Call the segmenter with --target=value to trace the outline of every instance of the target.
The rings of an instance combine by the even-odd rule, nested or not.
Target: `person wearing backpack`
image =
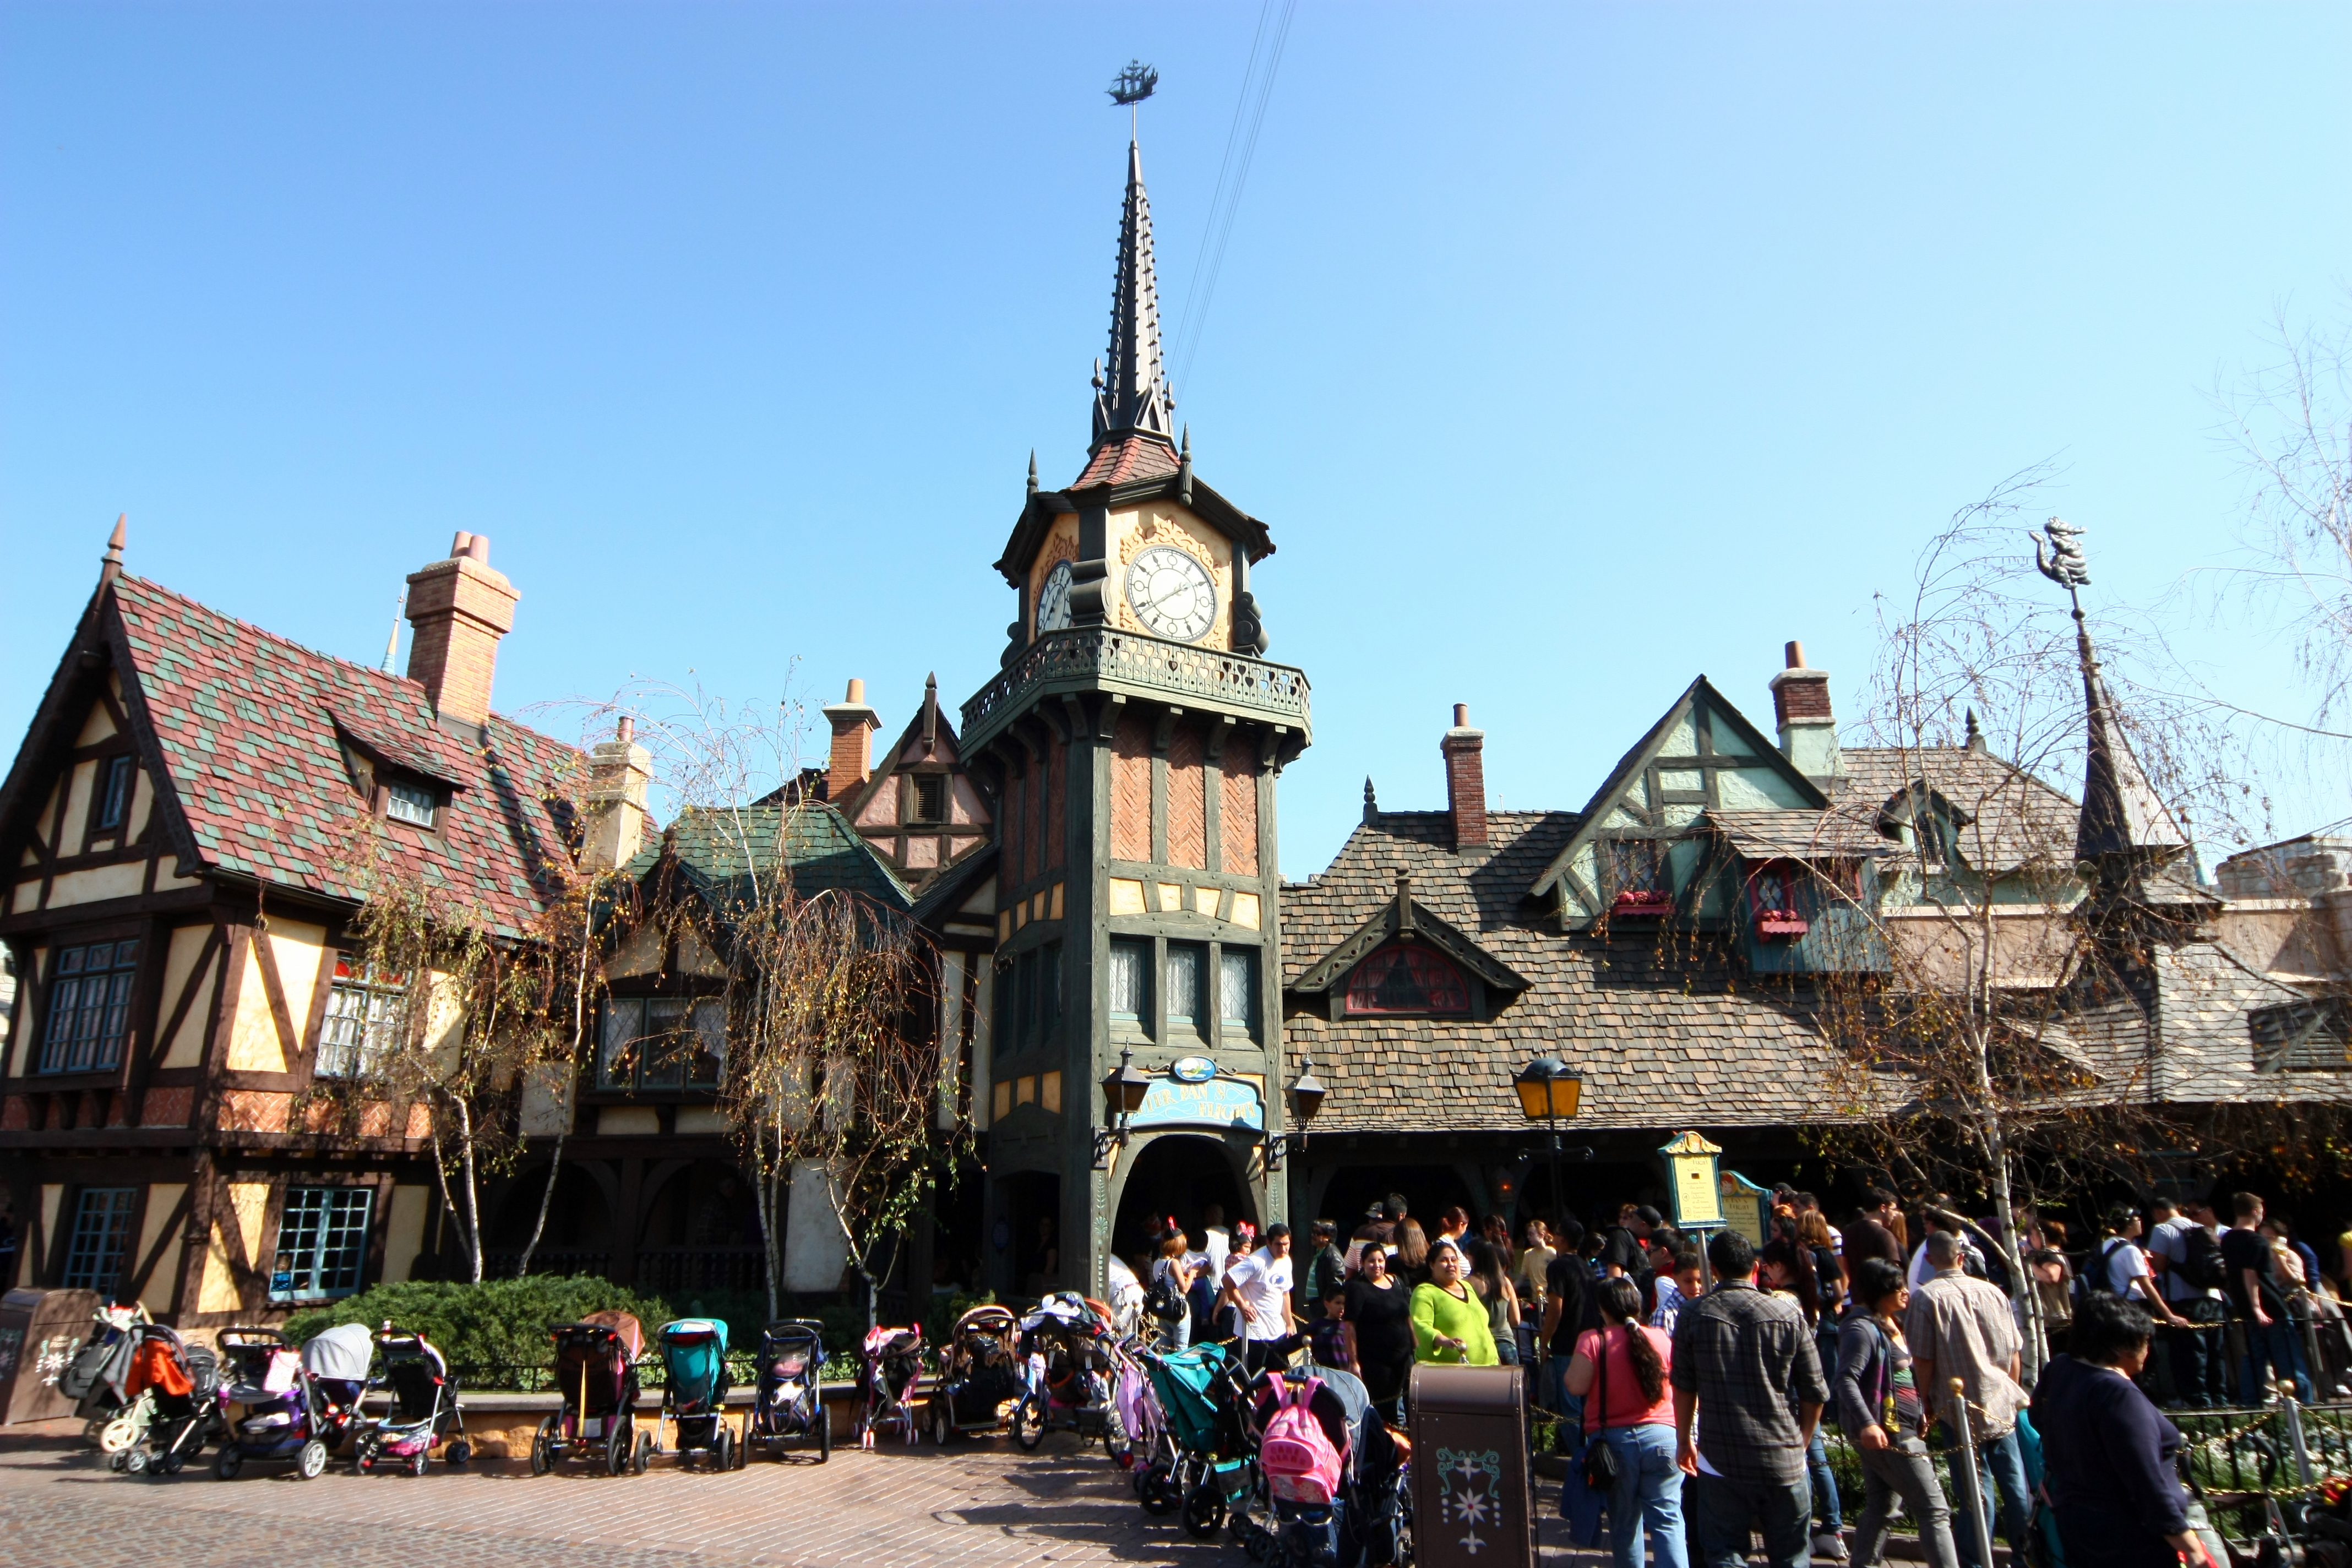
[[[1857,1264],[1850,1293],[1850,1306],[1843,1322],[1832,1386],[1839,1422],[1859,1458],[1864,1484],[1864,1503],[1851,1551],[1857,1568],[1882,1568],[1883,1551],[1897,1503],[1915,1523],[1929,1568],[1959,1568],[1950,1509],[1927,1443],[1927,1404],[1917,1385],[1903,1325],[1911,1297],[1899,1264],[1874,1257]]]
[[[2219,1408],[2230,1404],[2226,1358],[2222,1342],[2227,1311],[2218,1224],[2209,1203],[2193,1198],[2177,1205],[2171,1200],[2158,1196],[2150,1205],[2156,1224],[2148,1237],[2151,1265],[2156,1268],[2168,1306],[2188,1323],[2168,1334],[2174,1385],[2180,1403],[2188,1408]]]
[[[1641,1293],[1633,1280],[1621,1277],[1600,1283],[1597,1293],[1604,1326],[1580,1333],[1562,1380],[1569,1394],[1583,1400],[1583,1428],[1587,1437],[1586,1484],[1605,1497],[1614,1568],[1643,1568],[1644,1532],[1655,1568],[1688,1568],[1681,1507],[1683,1473],[1677,1463],[1675,1407],[1668,1383],[1674,1342],[1664,1332],[1641,1323]]]

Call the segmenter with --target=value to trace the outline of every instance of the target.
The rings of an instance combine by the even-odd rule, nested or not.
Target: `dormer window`
[[[1772,862],[1752,871],[1748,883],[1749,900],[1758,936],[1768,939],[1793,939],[1806,935],[1811,927],[1801,902],[1799,879],[1803,871],[1789,862]]]
[[[911,822],[918,824],[938,824],[945,821],[948,778],[942,774],[919,774],[912,777],[913,794]]]
[[[1349,1015],[1452,1016],[1465,1016],[1472,1010],[1467,979],[1450,962],[1418,943],[1397,942],[1380,949],[1358,964],[1348,980],[1345,1006]]]
[[[436,826],[439,801],[436,794],[427,787],[411,783],[387,781],[385,786],[387,797],[386,815],[392,819],[431,830]]]

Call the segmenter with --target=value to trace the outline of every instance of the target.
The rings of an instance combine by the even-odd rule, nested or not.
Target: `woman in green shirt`
[[[1432,1243],[1428,1256],[1429,1281],[1415,1287],[1411,1304],[1416,1362],[1479,1365],[1499,1364],[1486,1304],[1464,1283],[1466,1264],[1462,1251],[1450,1239]]]

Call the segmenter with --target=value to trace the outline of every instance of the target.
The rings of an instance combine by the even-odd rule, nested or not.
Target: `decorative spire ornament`
[[[1151,219],[1140,167],[1139,142],[1131,136],[1126,197],[1123,207],[1116,272],[1107,372],[1097,364],[1091,451],[1111,436],[1142,432],[1174,446],[1172,403],[1165,380]],[[1113,90],[1114,100],[1129,107],[1149,96],[1158,79],[1148,68],[1132,64]]]

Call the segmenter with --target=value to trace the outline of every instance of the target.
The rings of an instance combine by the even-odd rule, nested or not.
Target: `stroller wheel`
[[[736,1468],[735,1438],[732,1431],[721,1426],[712,1447],[712,1459],[714,1469],[723,1472]]]
[[[821,1465],[829,1459],[832,1445],[830,1412],[820,1400],[815,1405],[814,1420],[817,1429],[818,1442],[818,1461]]]
[[[132,1450],[127,1456],[123,1467],[127,1473],[133,1475],[142,1475],[149,1468],[149,1455],[142,1450]]]
[[[445,1462],[449,1466],[462,1468],[469,1462],[471,1456],[470,1443],[461,1438],[449,1444],[445,1450]]]
[[[215,1459],[214,1470],[216,1479],[224,1481],[234,1480],[242,1469],[243,1457],[238,1447],[233,1444],[223,1448]]]
[[[1034,1451],[1040,1445],[1045,1433],[1045,1412],[1038,1396],[1031,1394],[1017,1403],[1011,1415],[1011,1432],[1015,1442],[1023,1451]]]
[[[930,1434],[935,1445],[943,1447],[950,1444],[956,1433],[950,1408],[942,1397],[935,1395],[929,1402]]]
[[[429,1463],[427,1452],[421,1450],[407,1462],[410,1472],[413,1476],[421,1478],[428,1474]]]
[[[1155,1516],[1164,1516],[1175,1508],[1179,1500],[1173,1477],[1166,1464],[1155,1464],[1141,1473],[1137,1483],[1139,1495],[1146,1511]]]
[[[328,1462],[328,1447],[323,1441],[314,1438],[304,1443],[297,1456],[297,1474],[304,1480],[316,1479],[324,1472]],[[233,1447],[224,1450],[216,1466],[216,1471],[227,1465],[236,1449]]]
[[[648,1435],[640,1435],[635,1443],[631,1467],[635,1474],[641,1475],[646,1473],[649,1466],[652,1450],[652,1437]]]
[[[1225,1511],[1224,1499],[1213,1475],[1183,1498],[1180,1521],[1186,1532],[1196,1539],[1204,1541],[1213,1538],[1223,1521]]]
[[[605,1462],[608,1474],[617,1477],[626,1472],[632,1457],[633,1425],[626,1422],[613,1422],[605,1446]]]
[[[176,1474],[183,1467],[184,1461],[178,1455],[166,1455],[158,1458],[150,1468],[151,1476],[160,1478]]]
[[[552,1467],[557,1417],[550,1416],[543,1420],[533,1437],[530,1456],[530,1473],[534,1476],[545,1476]]]

